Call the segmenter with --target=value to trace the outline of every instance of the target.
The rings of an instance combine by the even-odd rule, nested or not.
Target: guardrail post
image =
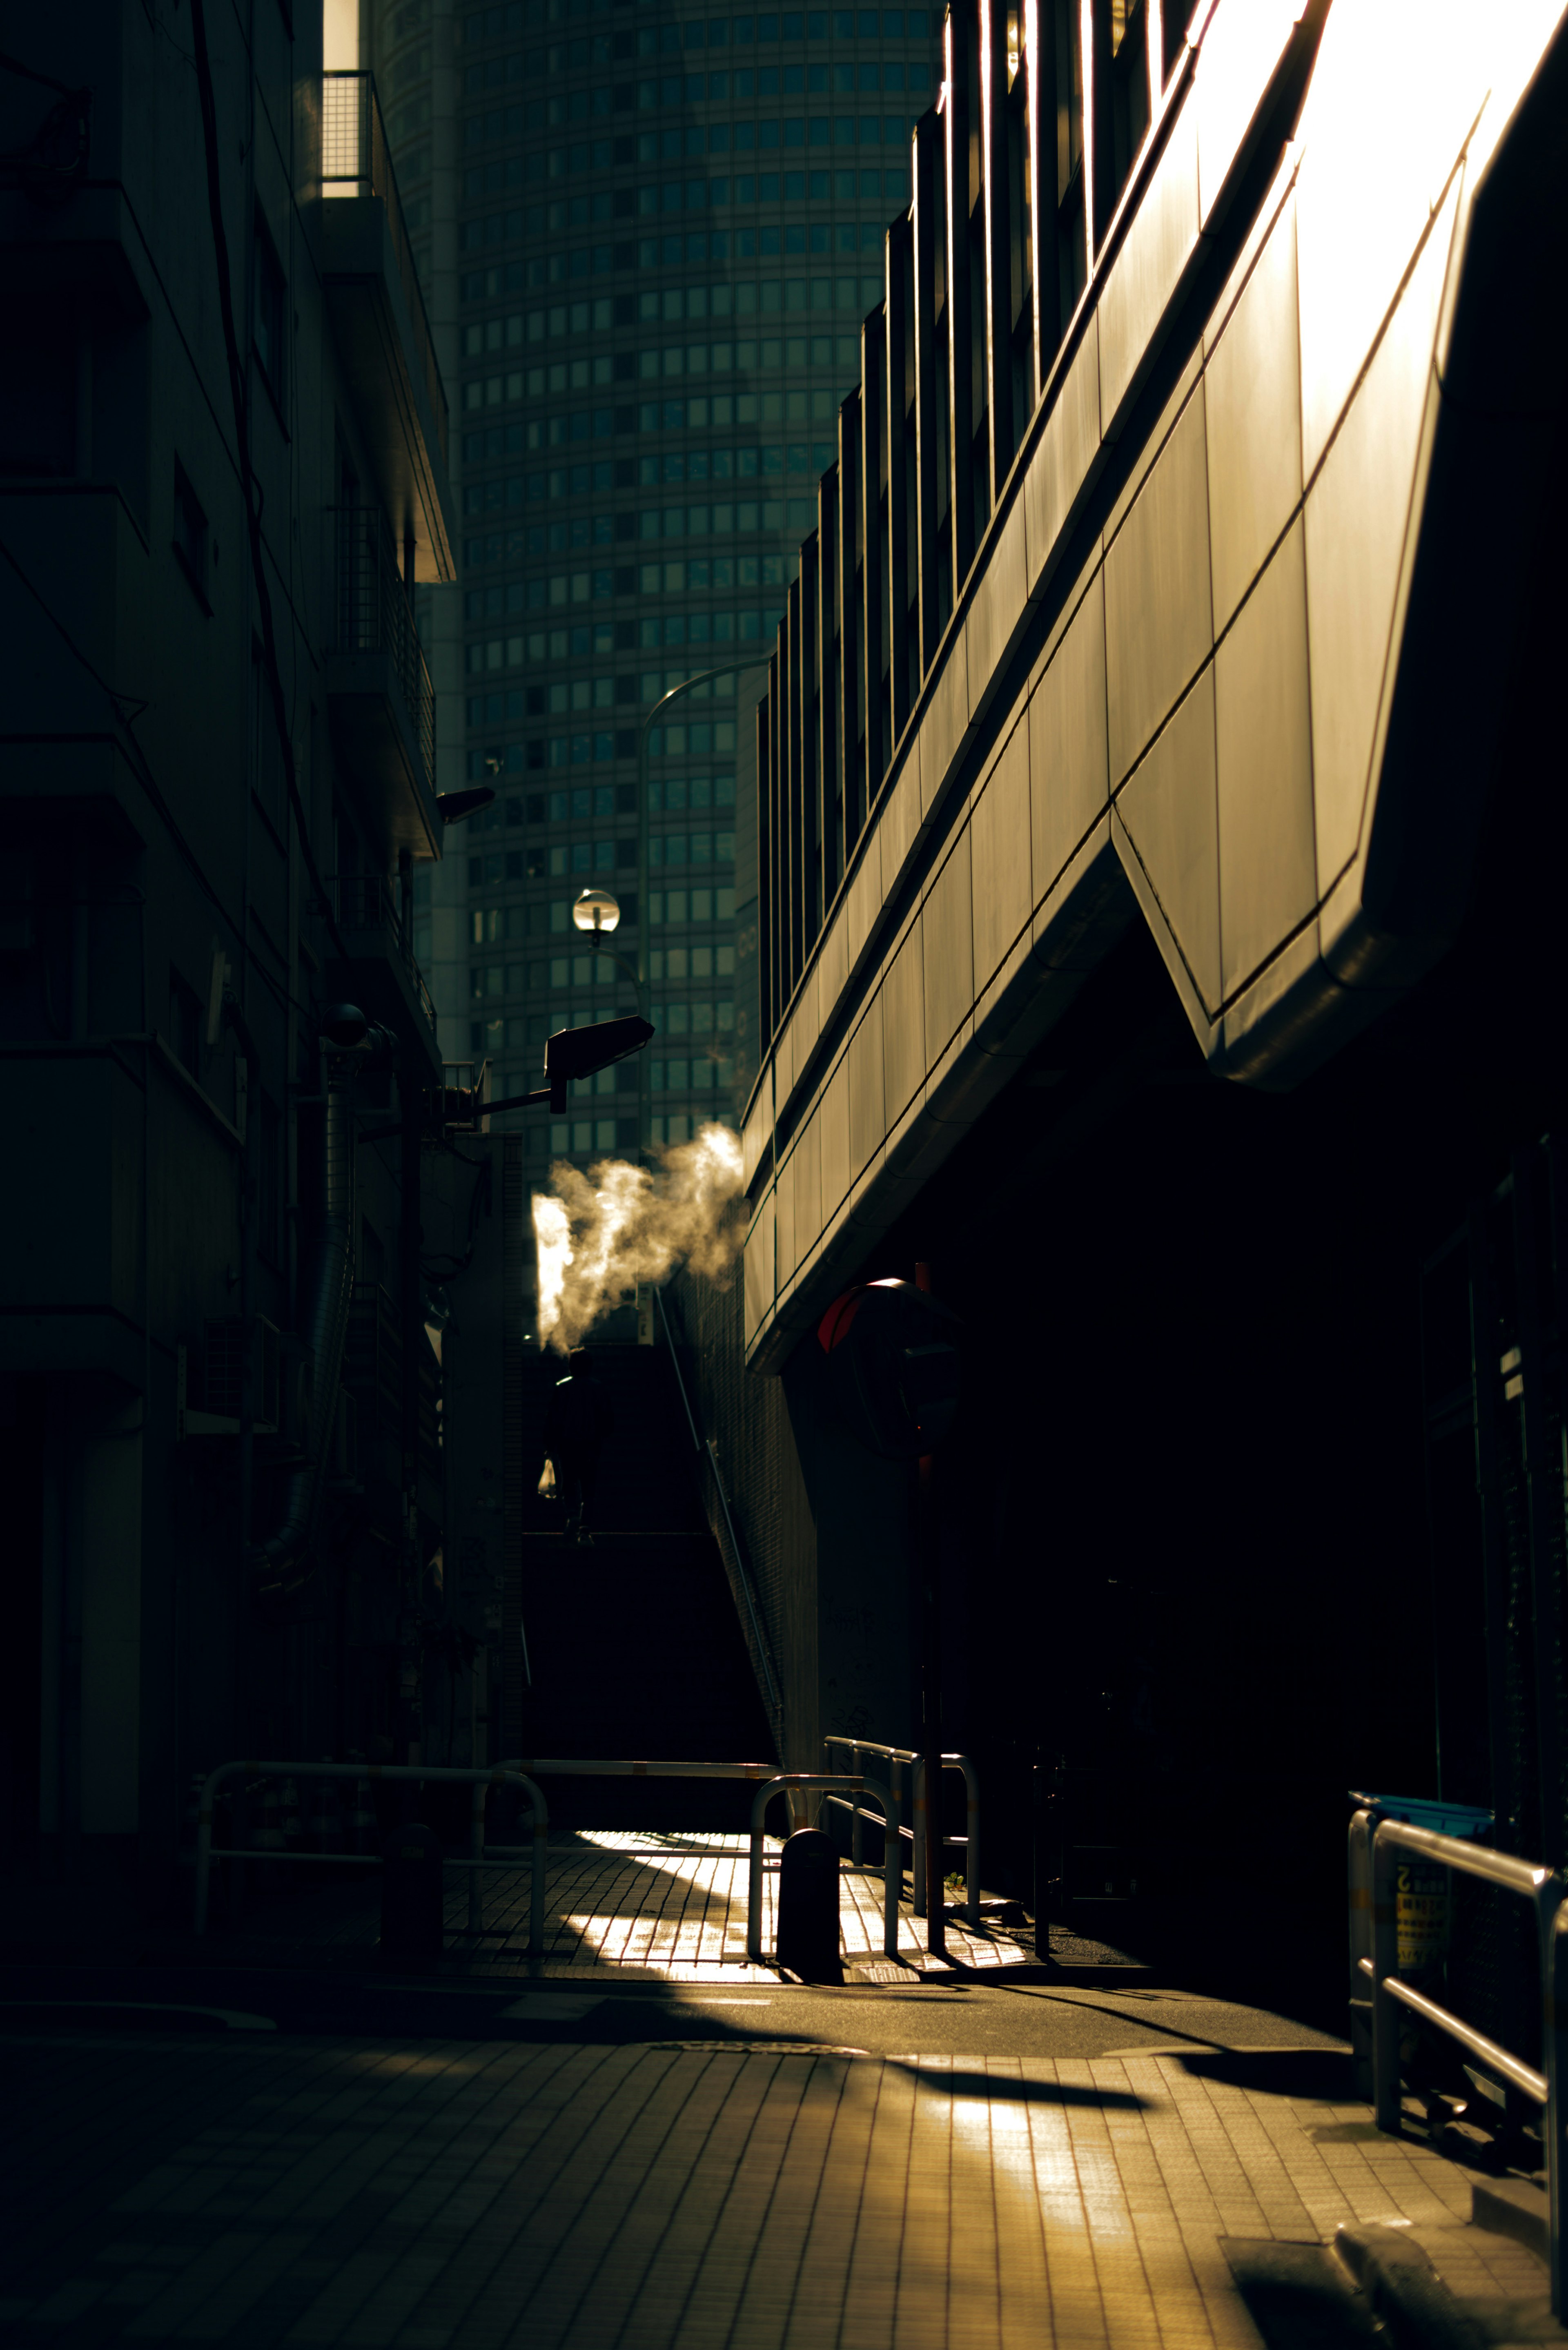
[[[863,1858],[863,1822],[860,1804],[857,1800],[851,1812],[851,1865],[857,1870],[861,1868]],[[851,1775],[859,1776],[861,1769],[861,1751],[858,1742],[852,1742],[850,1752]]]
[[[1371,1838],[1373,1815],[1364,1808],[1354,1814],[1347,1838],[1348,1945],[1349,1978],[1348,2005],[1353,2085],[1356,2096],[1371,2103],[1374,2094],[1372,2054],[1372,2002],[1367,1994],[1367,1977],[1360,1962],[1372,1958],[1372,1887]]]
[[[980,1794],[977,1768],[969,1756],[955,1757],[964,1779],[966,1794],[966,1889],[965,1918],[971,1927],[978,1929],[980,1921],[981,1877],[980,1872]]]
[[[1561,2321],[1568,2300],[1568,2262],[1563,2237],[1565,2165],[1568,2160],[1568,2114],[1565,2110],[1564,2074],[1568,2068],[1568,1901],[1553,1906],[1544,1933],[1542,2064],[1548,2091],[1543,2121],[1549,2204],[1549,2255],[1552,2314]],[[1562,1890],[1560,1879],[1552,1887],[1553,1896]]]
[[[1397,1974],[1397,1939],[1395,1877],[1397,1862],[1395,1846],[1374,1827],[1371,1838],[1372,1873],[1372,2063],[1375,2118],[1378,2128],[1398,2135],[1402,2119],[1400,2090],[1400,2021],[1398,2006],[1384,1987],[1387,1978]]]
[[[864,1783],[866,1792],[874,1794],[883,1805],[885,1818],[884,1839],[884,1955],[896,1960],[898,1955],[899,1899],[902,1877],[899,1801],[891,1788],[868,1780]]]
[[[913,1830],[911,1903],[917,1916],[924,1915],[927,1859],[927,1832],[926,1813],[927,1804],[926,1770],[923,1757],[918,1757],[912,1765],[913,1782]]]
[[[470,1856],[475,1865],[470,1871],[470,1880],[467,1924],[469,1934],[477,1936],[483,1928],[482,1871],[478,1864],[483,1858],[484,1846],[486,1786],[483,1781],[475,1781],[471,1792]]]
[[[781,1776],[763,1782],[753,1798],[751,1814],[748,1886],[747,1936],[747,1959],[753,1964],[762,1964],[762,1908],[764,1818],[768,1799],[785,1783]]]
[[[504,1764],[488,1774],[489,1783],[519,1785],[529,1797],[532,1806],[531,1866],[528,1955],[535,1963],[543,1958],[545,1944],[545,1889],[548,1812],[543,1794],[534,1778],[514,1766]]]

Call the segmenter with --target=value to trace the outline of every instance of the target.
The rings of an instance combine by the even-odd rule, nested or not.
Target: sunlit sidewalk
[[[1320,2247],[1342,2220],[1449,2227],[1469,2210],[1465,2174],[1419,2147],[1376,2137],[1364,2108],[1338,2102],[1319,2053],[1123,2051],[1093,2060],[874,2056],[738,2039],[726,2044],[325,2043],[249,2032],[201,2043],[13,2042],[6,2051],[10,2132],[29,2156],[10,2199],[0,2317],[16,2345],[201,2342],[250,2350],[344,2343],[373,2350],[1161,2350],[1210,2345],[1258,2350],[1232,2265],[1237,2245]]]
[[[720,1979],[769,1979],[775,1970],[746,1961],[749,1843],[742,1835],[597,1829],[551,1843],[546,1887],[546,1947],[538,1970],[545,1975],[620,1973],[697,1982]],[[843,1865],[839,1880],[843,1958],[851,1980],[891,1980],[927,1963],[927,1930],[906,1901],[900,1907],[898,1961],[883,1954],[883,1877]],[[524,1956],[528,1878],[521,1873],[489,1879],[484,1893],[485,1929],[477,1955],[510,1960]],[[1030,1955],[1015,1939],[982,1925],[977,1931],[951,1918],[947,1933],[949,1956],[968,1968],[1016,1962]],[[763,1874],[763,1949],[774,1948],[779,1839],[768,1839]],[[448,1899],[449,1944],[468,1947],[466,1891],[459,1887]]]
[[[649,1978],[691,1983],[774,1979],[776,1969],[747,1962],[748,1840],[740,1835],[604,1828],[556,1834],[547,1847],[545,1950],[535,1959],[527,1950],[530,1872],[524,1864],[482,1872],[479,1928],[471,1923],[468,1871],[448,1870],[444,1893],[445,1948],[441,1969],[535,1976]],[[256,1866],[237,1915],[231,1917],[226,1886],[213,1902],[209,1953],[261,1963],[305,1964],[315,1958],[340,1962],[370,1954],[379,1940],[379,1888],[371,1872],[357,1872],[349,1884],[324,1884],[297,1871],[286,1882]],[[926,1927],[906,1900],[900,1905],[898,1960],[883,1952],[883,1879],[844,1864],[839,1879],[843,1959],[849,1981],[894,1982],[928,1965]],[[975,1930],[951,1916],[947,1922],[947,1955],[964,1967],[991,1968],[1020,1962],[1033,1954],[1003,1930],[983,1923]],[[775,1947],[779,1838],[765,1846],[762,1947],[768,1953]]]

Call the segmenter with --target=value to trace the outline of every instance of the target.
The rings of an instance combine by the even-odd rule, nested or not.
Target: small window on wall
[[[204,609],[212,610],[209,589],[210,544],[207,518],[182,465],[176,459],[174,469],[172,550]]]
[[[258,364],[276,404],[282,409],[285,397],[285,361],[286,315],[286,281],[267,229],[258,218],[255,231],[254,345]]]

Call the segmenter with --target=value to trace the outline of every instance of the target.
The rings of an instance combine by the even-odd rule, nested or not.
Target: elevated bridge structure
[[[1458,931],[1507,696],[1517,608],[1561,408],[1566,351],[1554,302],[1568,232],[1568,181],[1552,128],[1568,94],[1568,50],[1555,6],[1422,12],[1419,33],[1374,0],[1220,0],[1216,7],[1117,12],[978,0],[949,16],[944,93],[913,134],[913,203],[886,240],[886,299],[862,328],[862,383],[840,409],[838,465],[826,475],[758,715],[763,1057],[743,1124],[753,1219],[745,1255],[745,1359],[774,1370],[1061,1016],[1131,925],[1147,924],[1209,1066],[1250,1087],[1291,1087],[1423,975]]]

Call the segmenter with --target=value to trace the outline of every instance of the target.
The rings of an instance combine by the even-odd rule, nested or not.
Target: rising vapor
[[[537,1250],[541,1343],[567,1353],[601,1316],[632,1297],[639,1282],[659,1283],[680,1263],[722,1284],[744,1242],[745,1219],[729,1213],[743,1185],[740,1139],[727,1128],[710,1122],[691,1142],[660,1149],[661,1173],[618,1159],[599,1160],[585,1174],[563,1159],[551,1165],[552,1193],[534,1195],[532,1206]]]

